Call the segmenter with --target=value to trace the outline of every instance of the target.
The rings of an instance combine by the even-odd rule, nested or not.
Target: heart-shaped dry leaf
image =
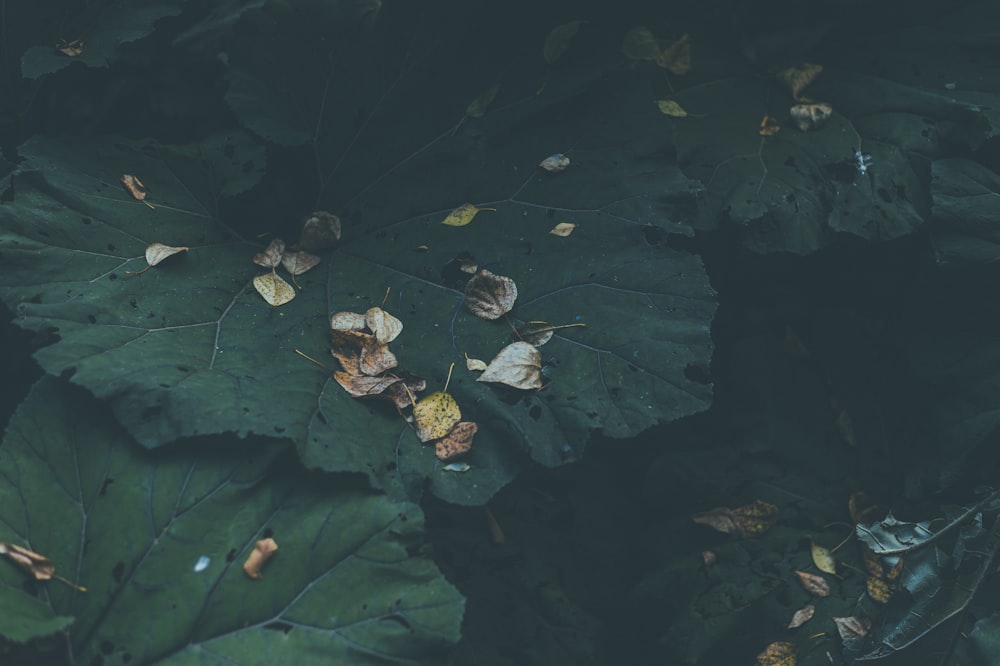
[[[497,319],[507,313],[512,309],[517,297],[517,288],[515,283],[511,278],[494,274],[486,269],[481,269],[468,282],[465,289],[465,302],[468,309],[480,318],[491,320]]]
[[[482,382],[499,383],[520,389],[540,389],[543,384],[541,374],[541,354],[535,346],[528,342],[518,341],[504,347],[476,380]]]
[[[368,329],[371,330],[377,340],[381,342],[386,343],[393,341],[401,333],[403,326],[401,321],[379,307],[372,307],[365,313],[365,322]]]
[[[267,268],[276,268],[281,262],[285,247],[285,243],[279,238],[273,238],[269,244],[263,252],[255,254],[253,258],[253,262],[258,265]]]
[[[413,408],[413,415],[418,437],[421,441],[425,442],[445,437],[461,419],[461,414],[458,404],[451,395],[443,391],[438,391],[428,395],[416,403]]]
[[[316,266],[320,261],[320,257],[304,251],[297,251],[293,252],[284,252],[281,256],[281,265],[293,276],[301,275]]]
[[[296,293],[293,287],[273,272],[258,276],[253,279],[254,287],[267,303],[276,307],[287,303],[295,298]]]

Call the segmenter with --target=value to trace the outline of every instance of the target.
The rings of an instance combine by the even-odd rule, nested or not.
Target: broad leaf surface
[[[703,410],[712,398],[707,377],[715,299],[699,257],[670,247],[667,234],[688,234],[694,185],[673,164],[673,135],[647,99],[645,82],[625,71],[604,77],[601,63],[589,61],[563,83],[550,80],[545,96],[534,95],[543,67],[528,66],[510,86],[523,90],[492,116],[452,131],[484,84],[477,79],[439,96],[417,97],[418,83],[452,81],[435,68],[363,70],[342,81],[320,67],[340,52],[320,40],[287,82],[301,117],[279,109],[262,115],[273,71],[244,52],[265,37],[287,39],[326,14],[309,4],[288,16],[284,2],[245,12],[236,23],[232,53],[234,87],[229,102],[255,133],[278,142],[310,142],[317,161],[318,207],[343,213],[345,238],[318,268],[298,277],[304,289],[287,305],[271,309],[249,287],[258,270],[249,259],[260,247],[227,234],[214,213],[231,180],[207,178],[195,164],[180,165],[170,148],[36,139],[23,147],[15,202],[4,211],[2,255],[12,268],[2,292],[29,328],[56,329],[60,341],[38,353],[49,373],[72,372],[72,380],[109,399],[119,420],[147,447],[186,436],[224,432],[293,438],[308,466],[361,472],[396,496],[417,497],[428,479],[435,494],[458,503],[483,503],[530,458],[550,466],[577,459],[592,430],[619,437]],[[403,321],[404,331],[392,345],[402,368],[428,378],[429,390],[440,389],[452,361],[459,369],[450,386],[466,418],[480,423],[465,475],[445,471],[388,403],[352,400],[328,375],[293,353],[329,360],[328,315],[339,310],[363,311],[380,303],[389,288],[386,309]],[[452,262],[462,251],[517,283],[520,295],[511,320],[587,325],[560,331],[542,350],[547,388],[534,394],[478,383],[464,368],[464,353],[489,361],[512,337],[509,323],[478,321],[461,304],[465,278]],[[136,278],[123,272],[142,268],[141,250],[152,241],[193,248]],[[448,210],[468,200],[494,208],[461,229],[439,224]],[[156,211],[131,200],[116,182],[123,171],[143,178]],[[554,150],[567,151],[578,163],[562,174],[549,174],[535,165]],[[474,68],[459,49],[477,40],[468,34],[446,51],[453,70]],[[569,239],[547,233],[563,219],[580,225]],[[305,84],[327,91],[313,104],[297,96]],[[281,219],[273,230],[294,242],[298,229]],[[371,115],[348,105],[364,100]],[[320,39],[308,30],[298,40]],[[246,159],[238,148],[233,165]]]
[[[24,643],[33,639],[52,635],[67,628],[73,621],[72,617],[57,615],[43,602],[21,590],[0,582],[0,637],[16,643]]]
[[[77,664],[108,660],[137,664],[364,664],[409,663],[431,659],[458,638],[464,600],[426,557],[411,554],[422,539],[422,514],[416,505],[392,502],[341,476],[321,478],[304,474],[298,466],[283,464],[277,447],[249,441],[206,447],[203,442],[150,453],[137,446],[93,398],[54,379],[46,377],[36,385],[11,422],[0,455],[0,539],[24,545],[51,558],[59,574],[89,587],[85,594],[56,581],[36,584],[38,596],[54,613],[76,617],[69,636]],[[240,567],[257,539],[272,535],[280,548],[264,568],[262,580],[249,580]],[[21,585],[23,572],[5,564],[0,570],[2,584]],[[199,572],[194,565],[204,555],[209,565]]]

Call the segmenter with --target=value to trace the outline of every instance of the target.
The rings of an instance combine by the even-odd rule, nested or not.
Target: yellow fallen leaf
[[[685,117],[689,115],[687,111],[682,108],[675,100],[656,100],[656,104],[661,113],[673,117]]]
[[[451,211],[441,223],[450,226],[464,226],[469,224],[479,212],[484,210],[495,211],[495,208],[480,208],[470,203],[465,203]]]
[[[819,570],[831,574],[836,574],[836,561],[829,550],[812,542],[811,545],[811,552],[813,561]]]
[[[796,662],[795,649],[794,643],[786,642],[773,642],[767,646],[763,652],[757,655],[756,662],[757,666],[795,666]]]
[[[272,537],[256,541],[255,547],[250,553],[243,565],[243,569],[246,575],[251,579],[258,580],[262,577],[261,572],[263,567],[274,554],[278,550],[278,546]]]
[[[419,439],[424,442],[445,437],[461,419],[461,414],[458,404],[452,396],[444,391],[437,391],[426,396],[417,402],[413,408],[413,416],[417,434]]]
[[[276,307],[287,303],[295,298],[296,293],[293,287],[272,271],[273,272],[261,275],[254,278],[253,283],[255,288],[268,304]]]
[[[551,229],[549,233],[561,237],[568,237],[577,226],[575,223],[561,222]]]

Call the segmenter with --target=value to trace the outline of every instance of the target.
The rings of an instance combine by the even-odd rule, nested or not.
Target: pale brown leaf
[[[473,438],[479,428],[476,423],[463,421],[456,424],[447,435],[435,443],[435,456],[442,461],[448,461],[465,453],[471,449]]]
[[[797,628],[812,618],[815,612],[815,608],[813,605],[809,604],[796,611],[793,615],[787,627],[788,629]]]
[[[262,578],[261,572],[263,567],[278,550],[278,546],[272,537],[257,541],[254,548],[248,556],[243,565],[243,569],[246,575],[251,579],[258,580]]]
[[[273,238],[263,252],[255,254],[253,258],[253,262],[258,265],[267,268],[275,268],[281,263],[282,257],[285,250],[285,242],[279,238]]]
[[[810,593],[820,597],[828,597],[831,591],[828,582],[822,577],[817,575],[799,571],[795,571],[803,587]]]
[[[541,354],[535,346],[527,342],[519,341],[508,345],[501,350],[477,379],[477,381],[503,384],[520,389],[540,389],[543,384],[541,374]]]
[[[480,269],[468,282],[465,289],[465,304],[472,313],[481,318],[491,320],[497,319],[511,310],[517,297],[517,287],[513,280],[505,276],[496,275],[485,269]]]
[[[840,636],[843,640],[864,637],[872,627],[870,618],[850,616],[852,617],[833,617],[832,619],[836,625]]]

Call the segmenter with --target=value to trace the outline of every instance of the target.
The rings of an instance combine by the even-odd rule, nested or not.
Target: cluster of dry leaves
[[[742,538],[757,537],[771,527],[777,515],[777,507],[760,499],[736,508],[720,507],[692,515],[693,522],[706,525],[720,532]],[[862,556],[867,577],[866,585],[868,596],[878,603],[886,603],[891,596],[894,585],[902,572],[903,562],[900,557],[886,563],[862,542]],[[850,496],[848,507],[854,524],[874,522],[880,519],[887,513],[886,508],[874,503],[863,491]],[[757,657],[757,666],[794,666],[796,662],[794,645],[790,642],[778,641],[770,644]],[[870,618],[858,616],[832,618],[841,640],[865,636],[873,625]],[[818,598],[830,596],[831,587],[824,575],[795,570],[797,581],[808,592]],[[832,551],[812,541],[810,550],[813,563],[821,573],[837,576],[838,565]],[[807,604],[794,613],[786,628],[794,629],[809,621],[815,615],[815,604]],[[702,556],[704,564],[709,567],[716,563],[717,557],[713,551],[703,551]]]

